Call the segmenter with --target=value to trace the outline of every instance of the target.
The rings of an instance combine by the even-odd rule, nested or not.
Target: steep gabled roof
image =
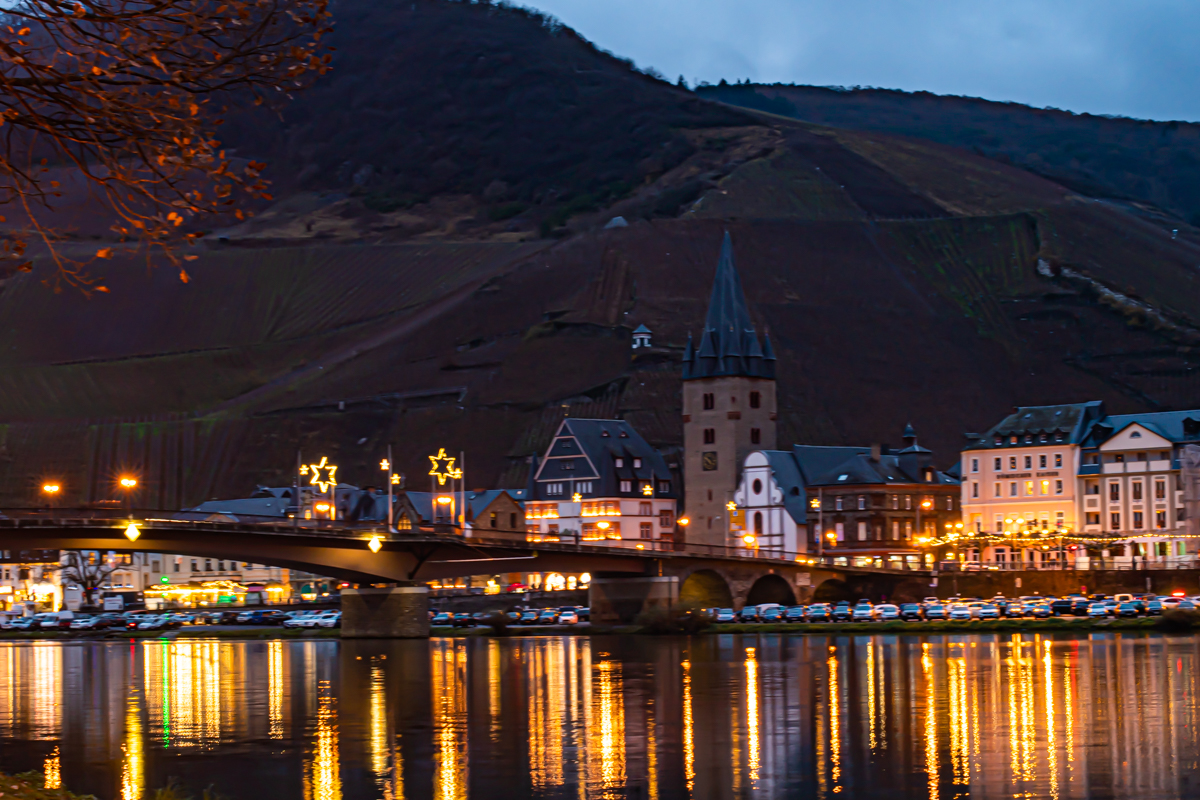
[[[967,449],[981,449],[1009,446],[1011,437],[1016,436],[1020,439],[1016,444],[1024,444],[1024,437],[1060,433],[1066,443],[1079,444],[1095,422],[1105,416],[1103,403],[1099,401],[1047,406],[1019,407],[977,440],[968,444]],[[997,436],[1003,441],[996,445]]]
[[[678,497],[673,485],[668,493],[658,491],[657,481],[671,481],[670,471],[660,453],[654,448],[625,420],[609,419],[604,420],[568,418],[562,422],[537,470],[534,480],[535,484],[564,481],[592,481],[592,497],[613,497],[619,495],[619,480],[654,481],[654,497]],[[562,463],[567,460],[575,462],[573,469],[562,469]],[[617,458],[624,460],[621,467],[614,466]],[[641,465],[634,467],[635,458]]]
[[[690,334],[684,357],[683,379],[691,379],[724,376],[743,376],[775,379],[775,357],[768,338],[760,344],[750,316],[741,283],[733,262],[731,237],[726,231],[715,277],[708,312],[698,351],[694,348]]]

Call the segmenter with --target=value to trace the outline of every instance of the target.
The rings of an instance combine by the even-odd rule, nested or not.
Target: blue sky
[[[1124,2],[1098,0],[825,0],[524,0],[529,5],[553,15],[601,47],[674,78],[681,74],[690,82],[747,79],[758,82],[790,82],[821,85],[870,86],[973,96],[1086,112],[1156,119],[1200,120],[1200,0],[1143,0]]]

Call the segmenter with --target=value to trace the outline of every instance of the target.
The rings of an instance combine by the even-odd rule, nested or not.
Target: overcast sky
[[[525,0],[525,4],[547,11],[601,47],[675,79],[681,73],[690,82],[726,79],[845,86],[860,85],[982,97],[1072,110],[1146,118],[1200,120],[1200,0],[786,0]]]

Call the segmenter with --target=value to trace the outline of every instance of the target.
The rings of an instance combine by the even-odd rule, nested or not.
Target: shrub
[[[1189,631],[1200,626],[1200,611],[1173,609],[1165,612],[1161,617],[1158,623],[1158,627],[1171,631]]]
[[[503,611],[492,611],[484,620],[491,629],[493,635],[498,636],[506,636],[508,633],[509,619]]]
[[[699,633],[711,625],[711,618],[700,610],[691,607],[677,606],[672,608],[656,607],[641,612],[635,622],[640,628],[640,632],[654,635],[691,634]]]

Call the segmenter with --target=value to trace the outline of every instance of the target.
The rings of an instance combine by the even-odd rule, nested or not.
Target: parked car
[[[899,606],[899,617],[904,620],[909,621],[918,621],[922,619],[922,609],[920,605],[915,603],[906,603]]]
[[[1027,613],[1035,618],[1043,619],[1052,616],[1052,613],[1050,605],[1046,603],[1035,603],[1027,606]]]
[[[742,609],[738,616],[738,621],[743,623],[756,622],[760,620],[758,607],[748,605]]]
[[[577,614],[573,609],[569,611],[564,611],[559,614],[558,624],[569,625],[576,625],[579,621]]]
[[[315,622],[315,618],[319,612],[310,610],[295,615],[287,619],[283,623],[283,627],[291,629],[312,627]],[[431,624],[435,624],[431,620]],[[437,615],[433,618],[436,619]]]
[[[939,603],[928,604],[924,609],[924,618],[928,621],[943,621],[947,619],[947,614],[946,607]]]
[[[805,612],[805,620],[808,622],[830,622],[832,615],[832,610],[828,604],[818,603],[809,606]]]
[[[1077,596],[1072,598],[1071,607],[1071,613],[1075,616],[1088,616],[1090,611],[1090,607],[1093,603],[1087,598]]]
[[[948,609],[948,616],[951,621],[969,621],[973,618],[971,610],[966,604],[951,604]]]
[[[852,614],[852,620],[855,622],[868,622],[873,620],[873,607],[868,603],[860,603],[854,607]]]
[[[851,621],[853,614],[848,602],[839,602],[834,608],[832,614],[834,621],[842,622],[843,621]]]
[[[1108,612],[1107,606],[1101,602],[1094,602],[1089,605],[1087,612],[1087,616],[1090,618],[1107,618]]]
[[[436,626],[449,626],[453,624],[453,616],[447,612],[438,612],[431,621],[431,625]],[[303,627],[299,625],[293,625],[290,623],[286,623],[292,627]]]
[[[782,622],[784,615],[784,608],[780,606],[773,606],[760,611],[759,617],[761,622],[766,623]]]
[[[729,623],[736,622],[737,618],[735,612],[730,608],[722,608],[716,610],[715,617],[715,621],[719,623]]]
[[[559,615],[556,609],[544,609],[537,618],[537,623],[542,625],[551,624],[549,625],[557,624]]]
[[[33,617],[18,617],[3,623],[2,628],[8,630],[16,630],[18,631],[34,629],[35,623]]]
[[[1050,603],[1051,612],[1056,616],[1064,616],[1072,613],[1072,600],[1068,598],[1055,598]]]
[[[1127,601],[1119,604],[1116,615],[1124,618],[1140,616],[1136,604],[1130,601]]]
[[[1026,614],[1026,607],[1023,603],[1016,601],[1012,601],[1005,604],[1003,611],[1005,617],[1012,618],[1023,618]]]
[[[519,624],[521,617],[521,613],[516,611],[509,611],[504,613],[504,615],[508,620],[511,624]]]
[[[463,612],[453,614],[453,627],[472,627],[476,624],[471,613]]]
[[[1162,615],[1165,609],[1165,605],[1161,600],[1155,599],[1151,600],[1145,601],[1145,612],[1147,615],[1156,616]],[[1176,603],[1174,607],[1179,607],[1180,603]]]
[[[878,605],[873,608],[873,618],[880,621],[890,621],[900,619],[900,608],[893,604],[886,603]]]
[[[982,620],[995,620],[1000,618],[1000,610],[994,603],[980,603],[977,612],[977,617]]]
[[[1195,602],[1189,599],[1185,599],[1180,602],[1177,606],[1177,610],[1195,610],[1196,606]]]
[[[581,622],[590,622],[590,607],[576,607],[576,614]]]
[[[784,617],[787,622],[800,622],[804,621],[806,611],[804,606],[789,606],[785,612]]]
[[[109,628],[114,622],[109,618],[98,616],[77,616],[70,624],[70,630],[101,630]]]
[[[316,618],[315,627],[328,628],[340,628],[342,613],[341,611],[332,611],[320,615]]]
[[[539,614],[537,611],[526,611],[521,615],[520,624],[535,624],[538,622]]]

